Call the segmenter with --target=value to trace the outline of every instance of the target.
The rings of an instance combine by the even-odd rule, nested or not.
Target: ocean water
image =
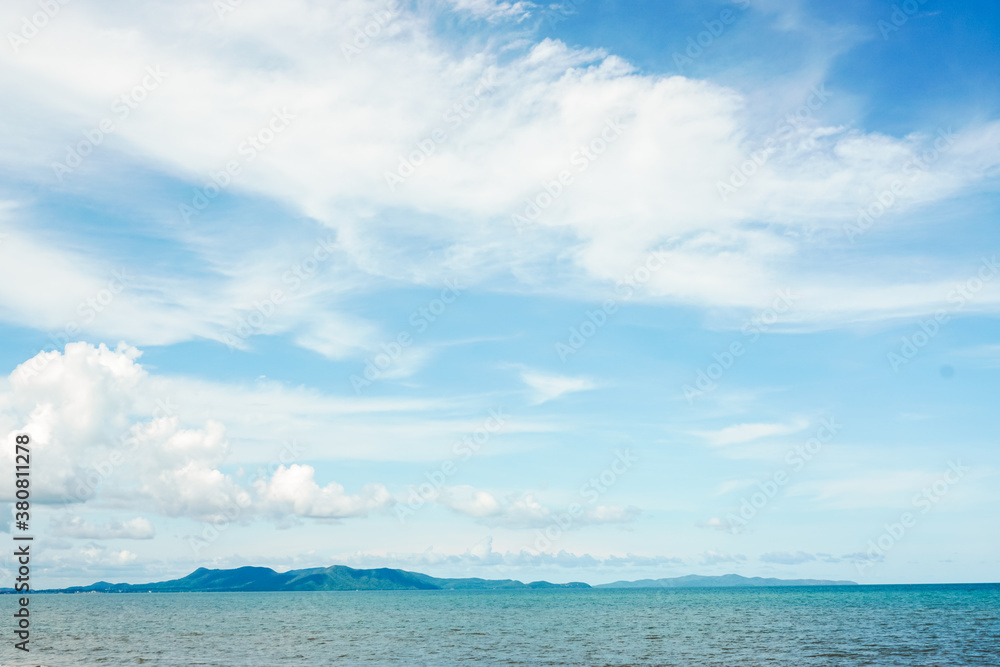
[[[505,665],[1000,665],[1000,585],[928,585],[676,590],[378,591],[346,592],[32,595],[32,650],[26,657],[5,639],[0,660],[5,665],[85,666],[148,665],[278,666],[283,665],[448,665],[470,663]],[[8,608],[13,609],[13,596],[3,596]]]

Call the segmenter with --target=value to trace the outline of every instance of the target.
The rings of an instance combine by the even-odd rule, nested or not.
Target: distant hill
[[[358,569],[342,566],[296,570],[280,573],[266,567],[247,567],[225,570],[200,568],[183,578],[155,583],[137,584],[98,582],[88,586],[34,592],[69,593],[206,592],[324,591],[385,590],[462,590],[575,589],[592,588],[588,584],[580,582],[557,584],[544,581],[525,583],[515,580],[492,580],[476,578],[438,578],[419,573],[387,568]],[[653,580],[623,581],[600,585],[593,588],[668,588],[849,585],[857,585],[851,581],[789,580],[756,577],[752,578],[731,574],[720,576],[689,576]],[[0,593],[14,592],[9,589],[0,589]]]
[[[515,580],[489,580],[476,578],[454,579],[435,578],[424,574],[388,568],[368,569],[356,569],[344,566],[295,570],[279,573],[269,568],[248,566],[229,570],[213,570],[201,568],[180,579],[144,584],[133,584],[100,582],[87,586],[40,592],[84,593],[91,592],[125,593],[136,592],[228,592],[395,590],[470,590],[493,589],[572,588],[591,588],[588,584],[580,582],[557,584],[541,581],[526,584]]]
[[[633,581],[622,581],[594,586],[594,588],[692,588],[715,587],[751,587],[774,586],[822,586],[845,585],[859,585],[855,582],[846,580],[784,579],[754,577],[749,578],[734,574],[729,574],[718,576],[710,576],[690,575],[672,578],[648,579]]]

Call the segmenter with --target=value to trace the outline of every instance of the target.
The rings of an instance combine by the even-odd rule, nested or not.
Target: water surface
[[[285,665],[444,665],[468,663],[523,665],[1000,665],[1000,585],[935,585],[717,589],[458,591],[371,591],[351,592],[32,595],[32,651],[27,659],[6,640],[0,664],[53,666],[166,665],[258,666]]]

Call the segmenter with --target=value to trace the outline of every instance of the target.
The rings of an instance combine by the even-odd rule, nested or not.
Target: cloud
[[[359,552],[338,555],[337,561],[354,567],[375,567],[428,568],[481,568],[492,569],[538,567],[554,567],[570,569],[589,568],[611,569],[646,568],[680,565],[684,563],[683,559],[670,556],[653,556],[630,554],[598,556],[586,553],[572,553],[562,549],[556,552],[502,551],[493,550],[493,537],[489,537],[460,553],[445,553],[429,549],[421,553]]]
[[[461,514],[477,518],[497,516],[503,512],[502,504],[491,494],[485,491],[479,490],[467,485],[445,488],[438,497],[437,502]]]
[[[123,566],[134,562],[137,558],[136,554],[128,550],[111,550],[95,545],[91,545],[77,549],[75,553],[82,557],[82,562],[87,565],[92,566]]]
[[[879,470],[838,478],[831,478],[793,483],[787,490],[787,496],[807,498],[812,502],[825,508],[851,510],[875,508],[912,508],[912,497],[919,491],[932,485],[941,478],[941,471],[897,470]]]
[[[474,518],[484,525],[512,528],[542,528],[556,523],[570,528],[597,525],[625,524],[634,521],[640,513],[640,508],[600,505],[582,507],[579,513],[569,518],[566,510],[543,505],[530,492],[517,492],[501,498],[490,492],[465,485],[441,488],[433,497],[434,501],[460,514]]]
[[[571,377],[549,374],[545,374],[533,371],[523,371],[520,378],[533,390],[534,404],[540,404],[557,398],[565,394],[591,390],[597,387],[596,383],[586,378],[578,377]]]
[[[719,496],[724,495],[736,490],[744,488],[754,484],[757,480],[750,478],[744,478],[746,479],[729,480],[721,483],[715,488],[714,495]]]
[[[740,527],[728,520],[718,517],[712,517],[707,520],[695,523],[697,527],[727,532],[734,532],[734,529]]]
[[[717,447],[748,442],[767,437],[788,435],[799,432],[807,428],[809,424],[808,420],[798,419],[788,423],[748,423],[731,426],[715,431],[702,431],[694,433],[705,439],[710,446]]]
[[[366,322],[354,319],[326,317],[322,320],[306,326],[295,337],[295,343],[304,348],[314,351],[329,359],[338,360],[354,354],[359,350],[369,348],[372,340],[376,340],[379,334],[377,328]]]
[[[531,2],[523,1],[508,2],[503,0],[447,0],[456,10],[468,12],[479,18],[483,18],[496,21],[505,18],[515,18],[519,22],[531,16],[531,10],[538,6]]]
[[[862,552],[853,552],[855,553],[845,554],[842,558],[843,560],[853,563],[869,564],[873,562],[884,562],[884,555],[875,553],[869,554]]]
[[[33,474],[32,489],[35,502],[76,505],[97,502],[112,508],[140,507],[171,517],[185,517],[199,521],[250,520],[259,515],[334,518],[361,516],[386,506],[391,500],[387,490],[380,484],[366,485],[358,495],[349,495],[334,481],[321,488],[315,481],[312,466],[281,463],[268,478],[259,478],[247,487],[219,468],[230,459],[231,447],[225,424],[214,419],[200,420],[197,409],[172,403],[167,396],[184,395],[198,403],[198,391],[182,379],[151,376],[138,362],[140,351],[123,344],[114,349],[82,343],[69,343],[63,352],[41,353],[17,367],[7,380],[7,391],[0,391],[0,431],[10,443],[16,433],[30,433],[32,450],[47,463]],[[138,538],[146,530],[145,519],[94,528],[81,519],[65,519],[55,525],[67,535],[80,537],[104,535]],[[258,431],[267,425],[259,412],[247,423],[246,412],[252,401],[219,412]],[[350,401],[364,414],[408,407],[390,402]],[[0,481],[0,493],[4,499],[13,498],[13,479]],[[202,402],[210,410],[228,392],[216,387],[213,398]],[[313,396],[328,411],[349,410]],[[311,413],[308,400],[298,402],[297,410]],[[13,447],[0,454],[13,466]]]
[[[700,554],[700,564],[711,566],[726,563],[742,563],[747,561],[746,557],[741,554],[731,554],[710,550]]]
[[[154,538],[155,531],[151,523],[146,518],[138,517],[125,521],[112,521],[102,525],[92,525],[80,516],[64,516],[53,520],[50,525],[56,535],[80,539],[125,539],[142,540]]]
[[[795,565],[814,561],[818,558],[814,555],[800,551],[795,553],[789,552],[772,552],[766,553],[760,556],[761,562],[789,565]]]
[[[381,484],[367,484],[360,494],[352,495],[346,494],[342,485],[332,482],[321,488],[314,480],[315,471],[311,466],[294,464],[288,467],[280,466],[269,480],[257,480],[255,487],[262,505],[262,511],[275,513],[280,516],[291,514],[304,517],[321,518],[343,518],[363,516],[390,505],[392,501],[388,490]]]
[[[944,306],[953,282],[971,269],[953,264],[940,269],[937,280],[872,252],[854,261],[853,277],[831,281],[828,258],[855,251],[842,230],[899,178],[907,185],[878,225],[893,232],[930,204],[983,187],[1000,160],[1000,123],[969,125],[951,133],[948,149],[921,171],[911,167],[938,139],[932,131],[896,137],[825,124],[820,115],[793,126],[779,148],[735,196],[721,197],[718,186],[759,147],[758,98],[708,80],[643,73],[613,54],[547,39],[489,46],[475,56],[455,52],[431,16],[402,9],[349,61],[342,48],[356,39],[355,29],[386,8],[383,0],[355,0],[327,5],[296,1],[243,5],[221,21],[196,2],[162,3],[140,14],[97,2],[60,16],[3,68],[0,83],[20,94],[1,113],[10,126],[37,127],[0,155],[7,171],[53,191],[61,187],[126,209],[130,203],[116,176],[168,179],[171,188],[195,192],[239,153],[237,148],[281,107],[296,117],[289,128],[250,161],[226,192],[228,198],[267,202],[336,232],[335,256],[252,334],[289,333],[295,341],[333,357],[356,353],[372,325],[337,312],[338,298],[364,286],[435,285],[456,274],[487,290],[515,282],[518,290],[592,299],[631,272],[648,252],[660,251],[667,262],[636,295],[637,300],[726,310],[735,320],[768,304],[777,290],[796,285],[801,298],[782,326],[809,329],[925,314]],[[214,202],[187,228],[175,212],[189,195],[150,206],[184,259],[208,268],[196,285],[139,258],[126,267],[143,276],[83,331],[142,344],[222,338],[275,288],[291,290],[273,256],[294,254],[285,233],[257,224],[264,250],[242,244],[248,222]],[[62,327],[79,302],[101,290],[109,272],[67,239],[62,249],[50,248],[26,224],[32,211],[8,210],[10,261],[0,265],[0,284],[13,285],[29,266],[50,266],[49,277],[14,291],[0,289],[4,319],[27,326]],[[53,186],[52,166],[116,98],[140,81],[147,63],[161,63],[169,77],[65,184]],[[564,170],[574,180],[521,235],[510,221]],[[449,8],[484,17],[526,16],[528,3],[454,0]],[[996,312],[1000,306],[1000,282],[986,286],[965,312]],[[395,189],[385,179],[416,153],[421,164]],[[470,100],[475,110],[449,123],[447,111]],[[428,157],[418,151],[439,128],[446,133]],[[4,6],[0,18],[18,24],[18,9]],[[322,310],[335,322],[315,321]],[[593,144],[593,160],[579,152]],[[182,31],[186,49],[174,48]]]

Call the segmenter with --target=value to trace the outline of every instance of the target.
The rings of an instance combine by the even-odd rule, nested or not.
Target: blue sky
[[[1000,136],[995,6],[985,2],[676,2],[580,0],[557,5],[481,0],[236,3],[147,3],[125,11],[108,3],[66,4],[38,19],[34,2],[10,2],[0,13],[6,37],[0,79],[11,95],[0,114],[0,272],[0,431],[32,434],[40,586],[164,579],[201,567],[399,566],[440,575],[600,582],[695,573],[850,579],[867,583],[996,581],[996,389],[1000,370],[997,194]],[[8,507],[13,496],[9,471],[0,481]]]

